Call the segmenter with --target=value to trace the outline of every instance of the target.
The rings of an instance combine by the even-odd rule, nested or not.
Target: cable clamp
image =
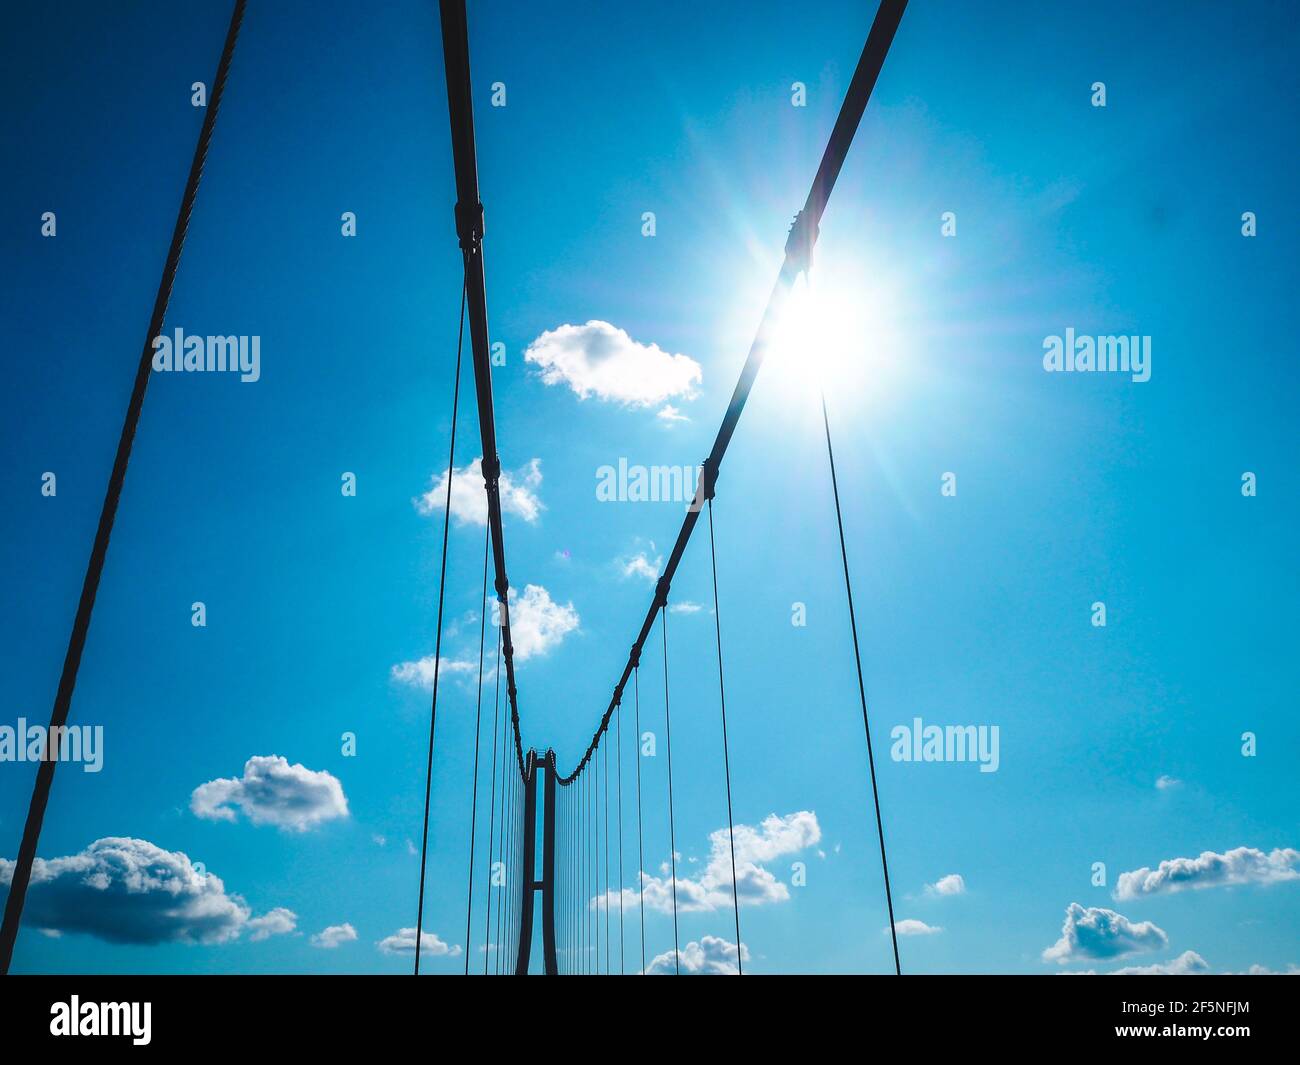
[[[796,215],[791,225],[785,248],[786,257],[798,271],[806,273],[811,269],[814,247],[819,235],[819,228],[811,223],[811,219],[802,209]]]
[[[669,579],[665,576],[659,578],[656,584],[655,601],[660,607],[666,606],[670,585]]]
[[[461,249],[466,252],[475,252],[481,244],[484,233],[484,209],[480,201],[470,205],[457,202],[454,209],[456,227]]]

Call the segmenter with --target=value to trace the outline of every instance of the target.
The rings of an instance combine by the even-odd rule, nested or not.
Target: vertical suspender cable
[[[19,849],[13,868],[0,933],[0,974],[8,974],[58,757],[59,739],[68,717],[94,606],[152,367],[153,341],[162,332],[179,264],[247,2],[236,0],[183,194],[135,378],[96,531],[50,719],[48,757],[40,762]]]
[[[476,718],[471,811],[471,835],[469,853],[469,870],[468,874],[465,959],[465,976],[469,971],[475,854],[477,807],[477,787],[479,774],[482,689],[487,605],[487,575],[489,551],[489,541],[485,527],[484,563],[483,568],[483,589],[481,597],[480,641],[476,705]]]
[[[618,799],[617,804],[619,832],[618,853],[618,883],[620,918],[619,922],[620,934],[620,975],[625,973],[624,898],[623,892],[624,884],[623,821],[622,794],[622,778],[623,748],[621,737],[621,702],[616,710],[617,784]]]
[[[666,627],[667,603],[665,598],[661,607],[661,623],[663,639],[664,676],[665,690],[665,711],[670,837],[670,859],[671,863],[674,941],[674,952],[675,974],[680,976],[680,962],[676,878],[675,826],[674,815],[671,730],[669,704],[669,681]]]
[[[728,738],[721,638],[715,538],[714,533],[712,492],[710,487],[708,501],[709,535],[711,561],[720,697],[728,818],[728,825],[736,937],[738,975],[743,975],[743,947],[740,930],[738,898],[738,886],[736,872],[731,780],[729,766],[729,743]]]
[[[847,602],[848,606],[863,721],[866,738],[872,793],[876,819],[896,975],[902,975],[887,861],[882,817],[868,716],[858,634],[855,617],[844,530],[824,389],[821,398],[828,457],[831,475]]]
[[[636,761],[637,808],[638,858],[638,871],[637,876],[640,919],[640,942],[641,974],[645,975],[646,965],[644,906],[644,860],[641,771],[641,738],[639,712],[639,663],[634,669],[634,717],[636,734],[634,738],[634,750]]]
[[[494,721],[492,737],[492,761],[487,859],[488,865],[486,881],[485,929],[484,950],[484,975],[488,975],[488,969],[493,949],[491,934],[491,925],[493,880],[492,857],[495,834],[496,814],[498,734],[500,722],[501,631],[498,627],[497,651],[495,673],[494,712]]]
[[[610,929],[609,880],[609,859],[610,855],[609,840],[609,793],[608,770],[608,743],[602,745],[604,749],[604,769],[602,776],[604,783],[605,841],[605,882],[604,901],[606,932],[606,973],[612,972],[611,957]],[[608,731],[604,736],[608,740]]]
[[[451,500],[455,462],[455,449],[465,317],[466,288],[463,280],[453,392],[452,412],[440,573],[435,643],[435,655],[426,774],[414,961],[414,975],[419,975],[423,926],[423,913],[434,746],[440,667],[440,655],[443,627]]]

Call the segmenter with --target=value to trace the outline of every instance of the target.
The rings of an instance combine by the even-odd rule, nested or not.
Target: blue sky
[[[903,23],[823,224],[813,283],[840,328],[822,338],[897,916],[938,930],[900,937],[905,972],[1107,971],[1137,965],[1283,970],[1299,961],[1296,790],[1296,374],[1286,311],[1294,291],[1295,26],[1284,5],[1172,5],[1142,13],[1120,3],[1021,11],[916,2]],[[414,921],[429,696],[393,672],[432,653],[441,515],[415,505],[445,469],[460,278],[440,41],[433,4],[250,4],[167,321],[190,332],[260,335],[261,380],[179,373],[152,378],[70,720],[105,727],[103,772],[60,766],[40,845],[42,858],[84,856],[44,887],[48,914],[77,913],[57,938],[25,927],[13,963],[20,972],[405,972],[410,956],[379,945]],[[811,14],[792,5],[636,6],[472,4],[470,27],[492,337],[507,353],[494,375],[501,459],[523,494],[505,521],[511,583],[545,590],[536,650],[518,664],[524,740],[574,765],[608,699],[652,590],[627,562],[665,556],[681,520],[679,503],[598,502],[595,471],[606,464],[696,465],[708,451],[871,19],[865,5],[828,2]],[[1,394],[5,723],[47,720],[121,418],[199,125],[189,86],[215,70],[228,4],[20,9],[1,71],[3,322],[9,386]],[[748,971],[888,972],[890,947],[816,387],[808,345],[793,339],[764,370],[725,464],[715,509],[736,821],[759,831],[765,898],[741,909]],[[706,609],[669,617],[678,875],[701,881],[725,810],[711,616]],[[453,672],[440,700],[424,928],[449,948],[427,970],[461,970],[475,689]],[[156,908],[157,892],[132,899],[145,943],[110,943],[84,878],[97,839],[147,840],[124,854],[159,871],[202,861],[225,928],[219,943]],[[573,375],[549,384],[524,352],[545,332],[594,320],[699,366],[698,381],[654,403],[657,367],[582,399]],[[1066,332],[1151,336],[1152,378],[1043,372],[1043,339]],[[919,717],[927,724],[998,726],[999,768],[891,760],[889,730]],[[476,660],[483,526],[453,520],[445,660]],[[193,793],[277,755],[320,816],[297,825],[273,805],[204,806]],[[669,857],[663,756],[643,760],[647,873]],[[34,768],[0,762],[0,857],[15,856]],[[707,541],[696,538],[674,585],[674,602],[709,602]],[[682,943],[735,938],[729,906],[682,914]],[[650,651],[642,681],[643,728],[662,729],[662,661]],[[671,917],[647,914],[648,956],[672,950]],[[464,404],[457,467],[477,458],[477,423]],[[325,949],[312,936],[347,923],[357,936]],[[357,213],[357,237],[340,236],[341,212]],[[57,237],[40,236],[42,212],[57,213]],[[964,891],[925,890],[956,873]]]

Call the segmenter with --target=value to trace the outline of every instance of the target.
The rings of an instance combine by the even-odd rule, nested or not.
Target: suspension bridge
[[[710,560],[719,712],[722,729],[736,973],[744,973],[744,956],[732,803],[722,616],[719,602],[713,506],[728,449],[797,278],[811,269],[820,223],[906,7],[906,0],[881,1],[807,196],[787,234],[783,261],[688,508],[610,697],[579,760],[565,773],[551,747],[525,747],[516,675],[501,497],[502,461],[495,420],[484,261],[485,213],[479,189],[465,0],[440,0],[440,16],[455,180],[454,221],[464,265],[447,471],[415,929],[414,973],[421,968],[453,475],[466,323],[481,445],[483,485],[487,506],[482,599],[488,603],[489,570],[497,610],[495,668],[486,661],[486,609],[481,619],[465,933],[465,973],[471,973],[472,943],[483,947],[483,973],[519,974],[646,973],[645,906],[641,876],[635,891],[622,883],[626,857],[645,867],[643,822],[647,808],[665,806],[670,834],[670,886],[674,944],[671,970],[681,972],[673,785],[668,613],[674,577],[704,515]],[[58,743],[67,719],[151,370],[152,339],[161,334],[247,3],[236,0],[156,297],[96,531],[50,720],[50,747],[38,770],[0,931],[0,971],[8,973],[58,760]],[[625,780],[623,752],[642,735],[641,658],[657,627],[662,660],[667,774],[667,794],[651,796],[643,785],[639,761]],[[896,972],[901,972],[885,843],[829,416],[823,396],[822,413],[874,812]],[[483,692],[485,674],[495,686],[492,733],[484,730]],[[486,836],[490,868],[477,869],[480,837]],[[486,899],[476,928],[474,900],[481,890]],[[479,793],[480,768],[490,783],[484,795]]]

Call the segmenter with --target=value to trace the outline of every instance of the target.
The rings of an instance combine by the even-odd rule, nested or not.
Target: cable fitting
[[[661,608],[666,605],[668,598],[670,583],[668,578],[665,576],[659,578],[656,584],[655,601]]]
[[[796,215],[791,225],[785,248],[787,258],[798,272],[808,273],[812,265],[813,249],[819,234],[819,228],[811,223],[811,219],[806,212],[801,210]]]
[[[482,242],[484,232],[484,211],[482,203],[466,204],[457,202],[454,209],[457,232],[461,249],[466,252],[475,252]]]

